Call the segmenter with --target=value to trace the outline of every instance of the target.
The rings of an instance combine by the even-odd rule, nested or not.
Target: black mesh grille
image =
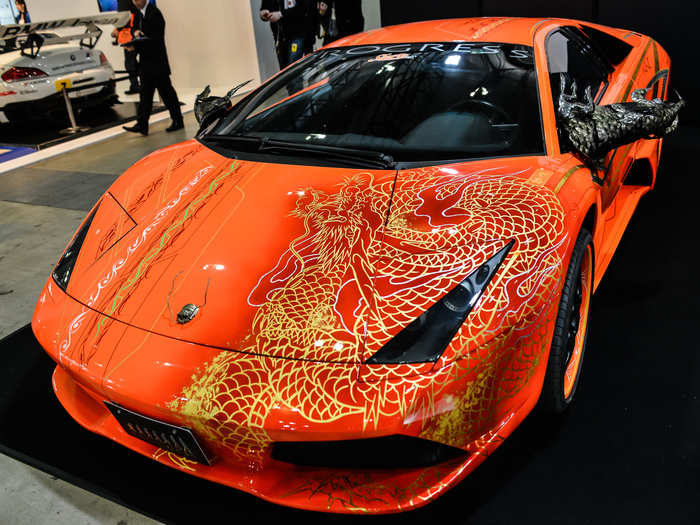
[[[415,468],[431,466],[461,456],[466,457],[467,453],[463,450],[423,439],[400,435],[377,438],[338,441],[296,442],[277,442],[273,445],[272,458],[277,460],[302,466],[337,468],[358,468],[371,469],[394,468]]]

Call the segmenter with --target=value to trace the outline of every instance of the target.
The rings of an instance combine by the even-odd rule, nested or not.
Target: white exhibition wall
[[[250,87],[255,87],[260,80],[250,4],[245,0],[201,0],[195,4],[187,0],[156,0],[166,20],[166,42],[173,75],[173,83],[180,94],[198,92],[207,84],[211,84],[215,94],[222,94],[230,87],[244,80],[253,79]],[[97,0],[26,0],[33,22],[95,14],[99,12]],[[123,69],[123,50],[111,44],[110,28],[103,28],[104,34],[98,45],[116,69]]]
[[[380,0],[362,0],[362,7],[365,20],[365,30],[376,29],[382,27],[381,20]]]
[[[221,96],[233,86],[249,79],[254,80],[245,89],[256,87],[260,81],[254,32],[250,4],[244,0],[200,0],[196,3],[188,0],[158,0],[157,4],[162,11],[166,20],[167,44],[176,85],[199,91],[207,84],[211,84],[213,93]]]

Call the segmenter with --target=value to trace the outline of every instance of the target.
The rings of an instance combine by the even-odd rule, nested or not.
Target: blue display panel
[[[0,25],[8,25],[16,23],[16,19],[18,12],[14,0],[0,0]]]

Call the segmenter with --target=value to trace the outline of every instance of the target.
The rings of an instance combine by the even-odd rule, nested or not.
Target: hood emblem
[[[71,54],[70,57],[71,60],[74,61],[76,60],[76,56],[73,54]]]
[[[177,322],[180,324],[184,324],[189,322],[196,316],[200,309],[200,307],[196,305],[190,303],[185,305],[184,305],[180,311],[177,315]]]
[[[200,309],[206,305],[210,280],[208,280],[204,293],[204,299],[202,304],[198,305],[191,303],[185,304],[177,314],[176,318],[177,324],[185,324],[193,320],[200,310]],[[184,272],[180,271],[174,276],[170,291],[167,296],[166,303],[170,316],[171,323],[173,320],[173,313],[170,303],[170,298],[174,291],[177,277]]]

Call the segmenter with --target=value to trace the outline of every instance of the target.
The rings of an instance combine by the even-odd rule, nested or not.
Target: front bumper
[[[103,405],[103,400],[74,381],[62,367],[57,366],[53,378],[54,389],[61,403],[75,420],[87,429],[111,439],[143,455],[187,473],[244,491],[271,502],[303,509],[344,513],[391,513],[418,507],[439,496],[477,467],[501,441],[494,441],[481,447],[477,452],[430,467],[407,469],[337,469],[299,466],[269,458],[261,466],[219,457],[211,466],[202,465],[155,447],[126,433]]]
[[[475,469],[522,420],[535,403],[541,387],[539,360],[533,361],[534,380],[514,395],[497,398],[494,394],[506,388],[512,377],[492,367],[493,362],[466,372],[457,362],[434,373],[367,383],[360,380],[358,365],[309,362],[241,354],[184,342],[138,329],[99,314],[64,294],[50,279],[41,295],[32,324],[35,336],[58,364],[53,379],[54,390],[66,410],[84,427],[181,471],[254,494],[268,501],[304,509],[346,513],[391,513],[421,506],[443,493]],[[458,448],[464,451],[445,461],[425,466],[384,468],[302,465],[276,459],[273,449],[278,442],[356,440],[396,435],[409,436]],[[128,435],[103,404],[107,400],[154,419],[191,428],[215,459],[211,467],[190,461]]]

